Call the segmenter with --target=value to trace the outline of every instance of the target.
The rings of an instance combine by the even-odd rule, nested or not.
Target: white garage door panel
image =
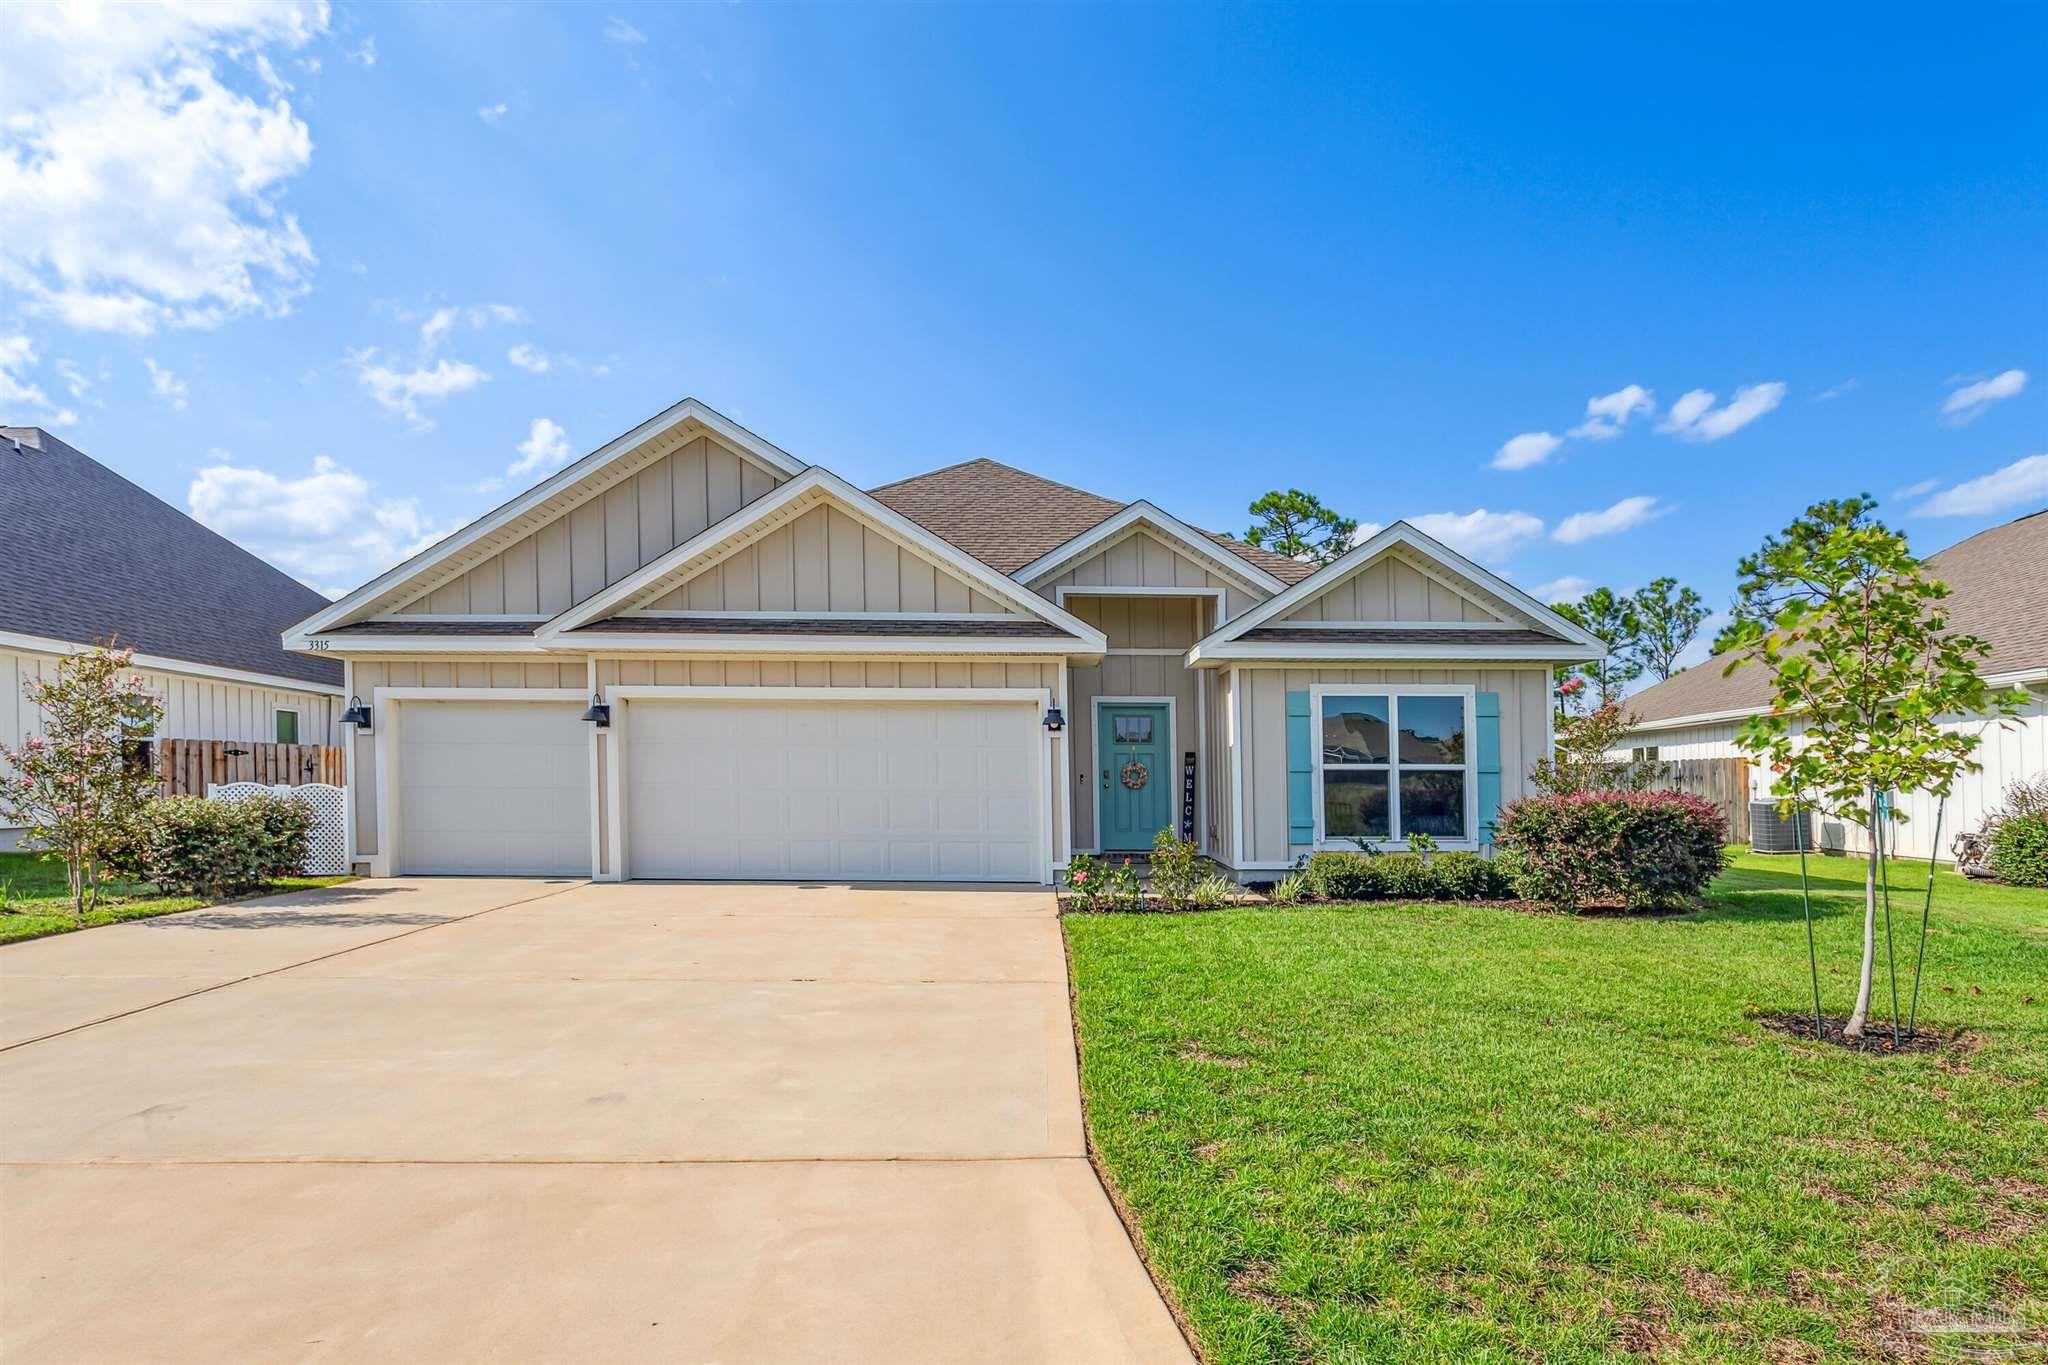
[[[399,731],[398,871],[403,874],[588,875],[590,868],[589,739],[575,704],[541,702],[404,702]]]
[[[1018,703],[694,702],[633,701],[627,724],[626,829],[631,876],[659,878],[708,878],[1038,881],[1041,875],[1037,811],[1039,747],[1036,707]]]

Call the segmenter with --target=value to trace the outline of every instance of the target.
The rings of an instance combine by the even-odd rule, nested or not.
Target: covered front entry
[[[1172,800],[1175,789],[1172,768],[1172,704],[1162,701],[1131,702],[1102,700],[1098,704],[1096,727],[1100,808],[1100,847],[1105,851],[1149,850],[1157,833],[1172,824]]]
[[[871,693],[855,700],[631,698],[621,710],[624,869],[628,878],[1038,882],[1047,875],[1045,764],[1038,706],[1033,700],[876,699]]]

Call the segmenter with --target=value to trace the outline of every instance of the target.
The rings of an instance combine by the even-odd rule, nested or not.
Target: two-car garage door
[[[1036,706],[1020,701],[812,701],[634,700],[615,710],[614,751],[620,753],[626,874],[634,878],[1038,881],[1042,875],[1043,755]],[[590,732],[578,704],[555,701],[405,701],[398,740],[395,870],[401,873],[589,875],[591,864]]]
[[[635,878],[711,878],[1037,881],[1040,876],[1040,747],[1035,706],[1013,702],[636,701],[627,707],[624,782],[626,866]]]

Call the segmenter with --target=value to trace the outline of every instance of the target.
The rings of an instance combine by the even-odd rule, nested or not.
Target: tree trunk
[[[1844,1029],[1845,1038],[1860,1039],[1865,1033],[1874,973],[1878,867],[1880,826],[1876,800],[1873,792],[1867,830],[1870,849],[1866,867],[1866,899],[1862,957],[1858,992],[1854,1009]]]

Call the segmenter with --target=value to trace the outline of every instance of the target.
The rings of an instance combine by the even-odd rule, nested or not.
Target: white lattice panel
[[[307,876],[336,876],[348,872],[344,836],[345,794],[342,788],[326,784],[286,785],[270,786],[252,781],[209,785],[207,799],[236,801],[261,792],[303,799],[312,805],[315,818],[308,835],[306,858],[300,873]]]

